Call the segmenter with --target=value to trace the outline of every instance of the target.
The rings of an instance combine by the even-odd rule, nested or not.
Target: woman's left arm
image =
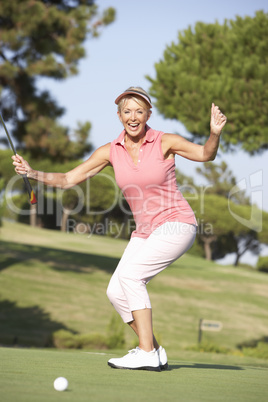
[[[169,156],[169,154],[177,154],[190,160],[203,162],[207,161],[211,161],[215,159],[219,145],[220,138],[221,132],[227,120],[226,116],[221,112],[218,106],[216,106],[212,103],[211,111],[210,130],[210,136],[204,145],[200,145],[193,143],[178,135],[170,134],[164,134],[162,138],[162,144],[163,152],[165,156]]]

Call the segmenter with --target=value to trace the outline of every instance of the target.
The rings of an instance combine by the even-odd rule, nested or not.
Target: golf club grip
[[[30,201],[32,205],[36,204],[37,202],[35,195],[33,191],[30,183],[28,179],[26,174],[23,174],[22,176],[28,193],[30,198]]]

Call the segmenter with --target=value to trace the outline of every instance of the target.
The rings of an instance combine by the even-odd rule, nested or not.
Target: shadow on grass
[[[188,365],[182,364],[169,364],[168,372],[169,371],[175,370],[183,368],[198,369],[204,369],[223,370],[243,370],[245,369],[238,366],[223,365],[215,364],[200,364],[197,363],[193,364],[186,364]]]
[[[26,346],[47,347],[52,346],[52,333],[58,330],[63,329],[74,332],[63,324],[52,320],[49,314],[43,310],[38,306],[24,307],[20,307],[14,302],[8,300],[0,301],[0,325],[1,329],[0,334],[0,344],[7,346]]]
[[[46,263],[53,269],[59,271],[72,271],[78,273],[82,273],[86,272],[89,273],[97,269],[102,270],[108,273],[112,273],[115,269],[120,259],[117,258],[97,255],[65,250],[49,248],[40,246],[20,244],[10,242],[0,241],[0,271],[6,269],[19,262],[37,260],[41,262]]]

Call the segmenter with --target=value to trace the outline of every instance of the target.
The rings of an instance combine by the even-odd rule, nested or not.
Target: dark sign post
[[[202,337],[202,331],[212,331],[216,332],[221,331],[221,330],[223,326],[221,322],[219,321],[214,321],[210,320],[200,319],[199,322],[198,341],[198,343],[201,343]]]

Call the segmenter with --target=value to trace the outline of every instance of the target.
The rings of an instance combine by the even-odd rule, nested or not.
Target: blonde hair
[[[152,108],[149,105],[142,97],[136,96],[132,94],[127,94],[123,97],[122,97],[118,103],[118,111],[120,114],[124,106],[129,99],[132,99],[140,105],[140,106],[146,110],[149,115],[152,113],[150,109]],[[144,88],[131,86],[132,87],[127,88],[126,92],[131,90],[139,92],[143,94],[150,100],[148,93],[143,89]]]

